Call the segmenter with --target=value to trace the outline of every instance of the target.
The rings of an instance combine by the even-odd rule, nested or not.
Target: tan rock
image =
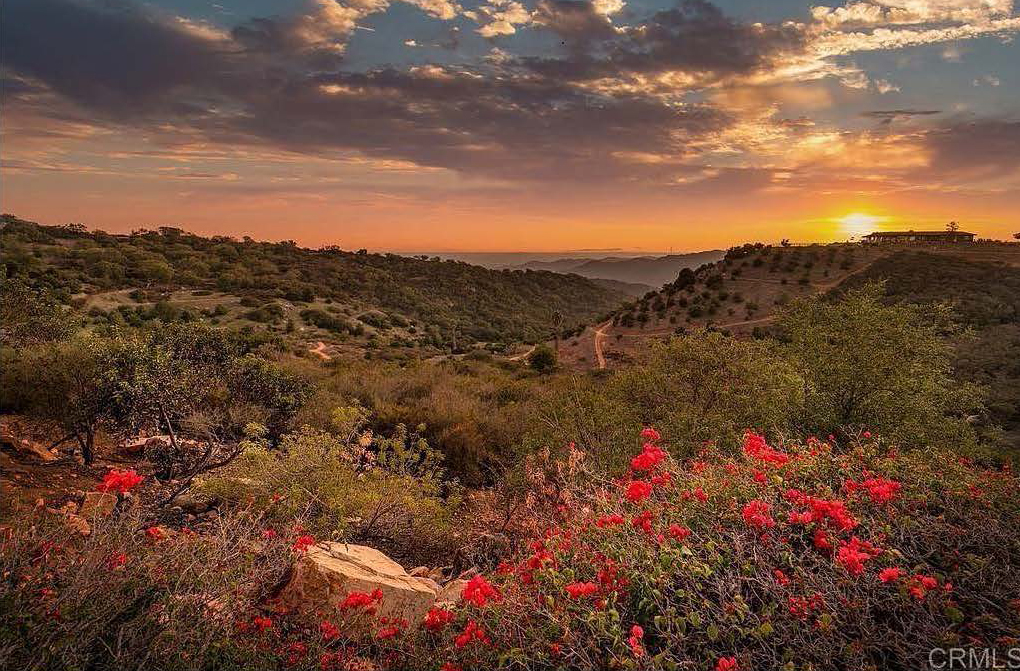
[[[413,576],[415,580],[417,580],[428,587],[434,592],[438,594],[441,589],[441,585],[434,580],[426,576]]]
[[[91,491],[85,494],[83,501],[78,510],[78,514],[87,519],[94,519],[98,517],[105,517],[110,515],[116,506],[118,501],[117,495],[109,492]]]
[[[376,609],[375,617],[404,618],[412,626],[421,622],[425,614],[436,600],[436,590],[411,576],[397,563],[381,552],[370,547],[332,542],[311,547],[296,563],[290,580],[277,597],[278,604],[284,608],[312,612],[333,612],[351,592],[371,593],[378,588],[383,596]]]
[[[426,566],[419,566],[414,568],[409,571],[409,575],[416,577],[423,577],[429,575],[430,569]]]
[[[468,581],[464,579],[455,579],[442,586],[437,595],[437,602],[450,603],[455,603],[461,600],[462,595]]]

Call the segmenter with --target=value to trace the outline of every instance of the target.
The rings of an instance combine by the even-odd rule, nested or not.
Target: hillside
[[[695,268],[707,263],[713,263],[721,259],[724,253],[721,249],[687,254],[675,254],[658,257],[649,256],[632,258],[612,257],[597,259],[576,259],[568,258],[551,261],[534,261],[518,266],[520,268],[577,274],[585,277],[611,279],[655,288],[674,280],[679,272],[685,268]]]
[[[165,321],[211,319],[214,323],[296,329],[309,339],[365,341],[373,336],[376,346],[428,346],[439,350],[461,348],[472,343],[506,343],[542,339],[560,322],[567,327],[583,323],[616,307],[627,296],[617,288],[602,286],[579,276],[527,270],[490,270],[462,262],[327,248],[316,250],[302,248],[291,242],[273,243],[198,236],[172,227],[120,236],[73,226],[43,226],[4,214],[0,238],[1,260],[9,276],[24,276],[33,286],[50,289],[64,301],[81,300],[95,321],[130,322],[156,317]]]

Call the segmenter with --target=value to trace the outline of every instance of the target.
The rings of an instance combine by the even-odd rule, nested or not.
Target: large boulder
[[[15,454],[19,458],[47,462],[56,460],[57,456],[44,445],[25,437],[21,433],[25,428],[8,418],[0,418],[0,443]]]
[[[276,605],[285,609],[317,613],[335,612],[351,592],[371,593],[378,589],[382,594],[382,599],[376,606],[376,618],[403,618],[412,626],[420,623],[429,609],[436,602],[436,591],[430,586],[410,575],[397,563],[378,550],[365,546],[328,542],[309,547],[306,553],[296,562],[290,579],[277,596]]]

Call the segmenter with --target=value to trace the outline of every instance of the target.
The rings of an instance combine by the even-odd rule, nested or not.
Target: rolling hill
[[[707,263],[713,263],[723,258],[724,250],[710,250],[701,252],[660,256],[648,256],[629,258],[622,257],[590,258],[567,258],[550,261],[532,261],[515,267],[525,269],[544,270],[562,273],[572,273],[591,278],[611,279],[656,288],[674,280],[679,272],[685,268],[696,268]]]
[[[289,241],[274,243],[224,237],[203,237],[172,227],[116,235],[75,226],[44,226],[4,214],[0,234],[1,260],[8,276],[21,277],[35,287],[48,289],[64,302],[79,301],[97,319],[133,322],[138,315],[166,320],[208,318],[240,325],[272,325],[291,330],[298,324],[315,336],[346,338],[390,337],[404,346],[425,343],[440,349],[462,347],[472,342],[533,341],[547,336],[561,316],[564,327],[585,323],[617,307],[627,296],[617,288],[601,285],[578,275],[529,270],[493,270],[457,261],[343,250],[337,247],[309,250]]]

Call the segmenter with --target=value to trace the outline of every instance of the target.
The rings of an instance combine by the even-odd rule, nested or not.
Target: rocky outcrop
[[[377,589],[383,596],[375,606],[375,616],[379,618],[401,618],[413,626],[421,622],[425,614],[437,600],[437,590],[425,581],[410,575],[397,563],[378,550],[365,546],[331,542],[309,547],[306,553],[296,562],[290,579],[277,596],[273,605],[283,609],[310,612],[334,612],[352,592],[371,594]]]
[[[21,428],[8,417],[2,417],[0,421],[0,442],[4,449],[14,453],[19,459],[23,459],[47,462],[56,460],[57,456],[44,445],[23,436]]]

